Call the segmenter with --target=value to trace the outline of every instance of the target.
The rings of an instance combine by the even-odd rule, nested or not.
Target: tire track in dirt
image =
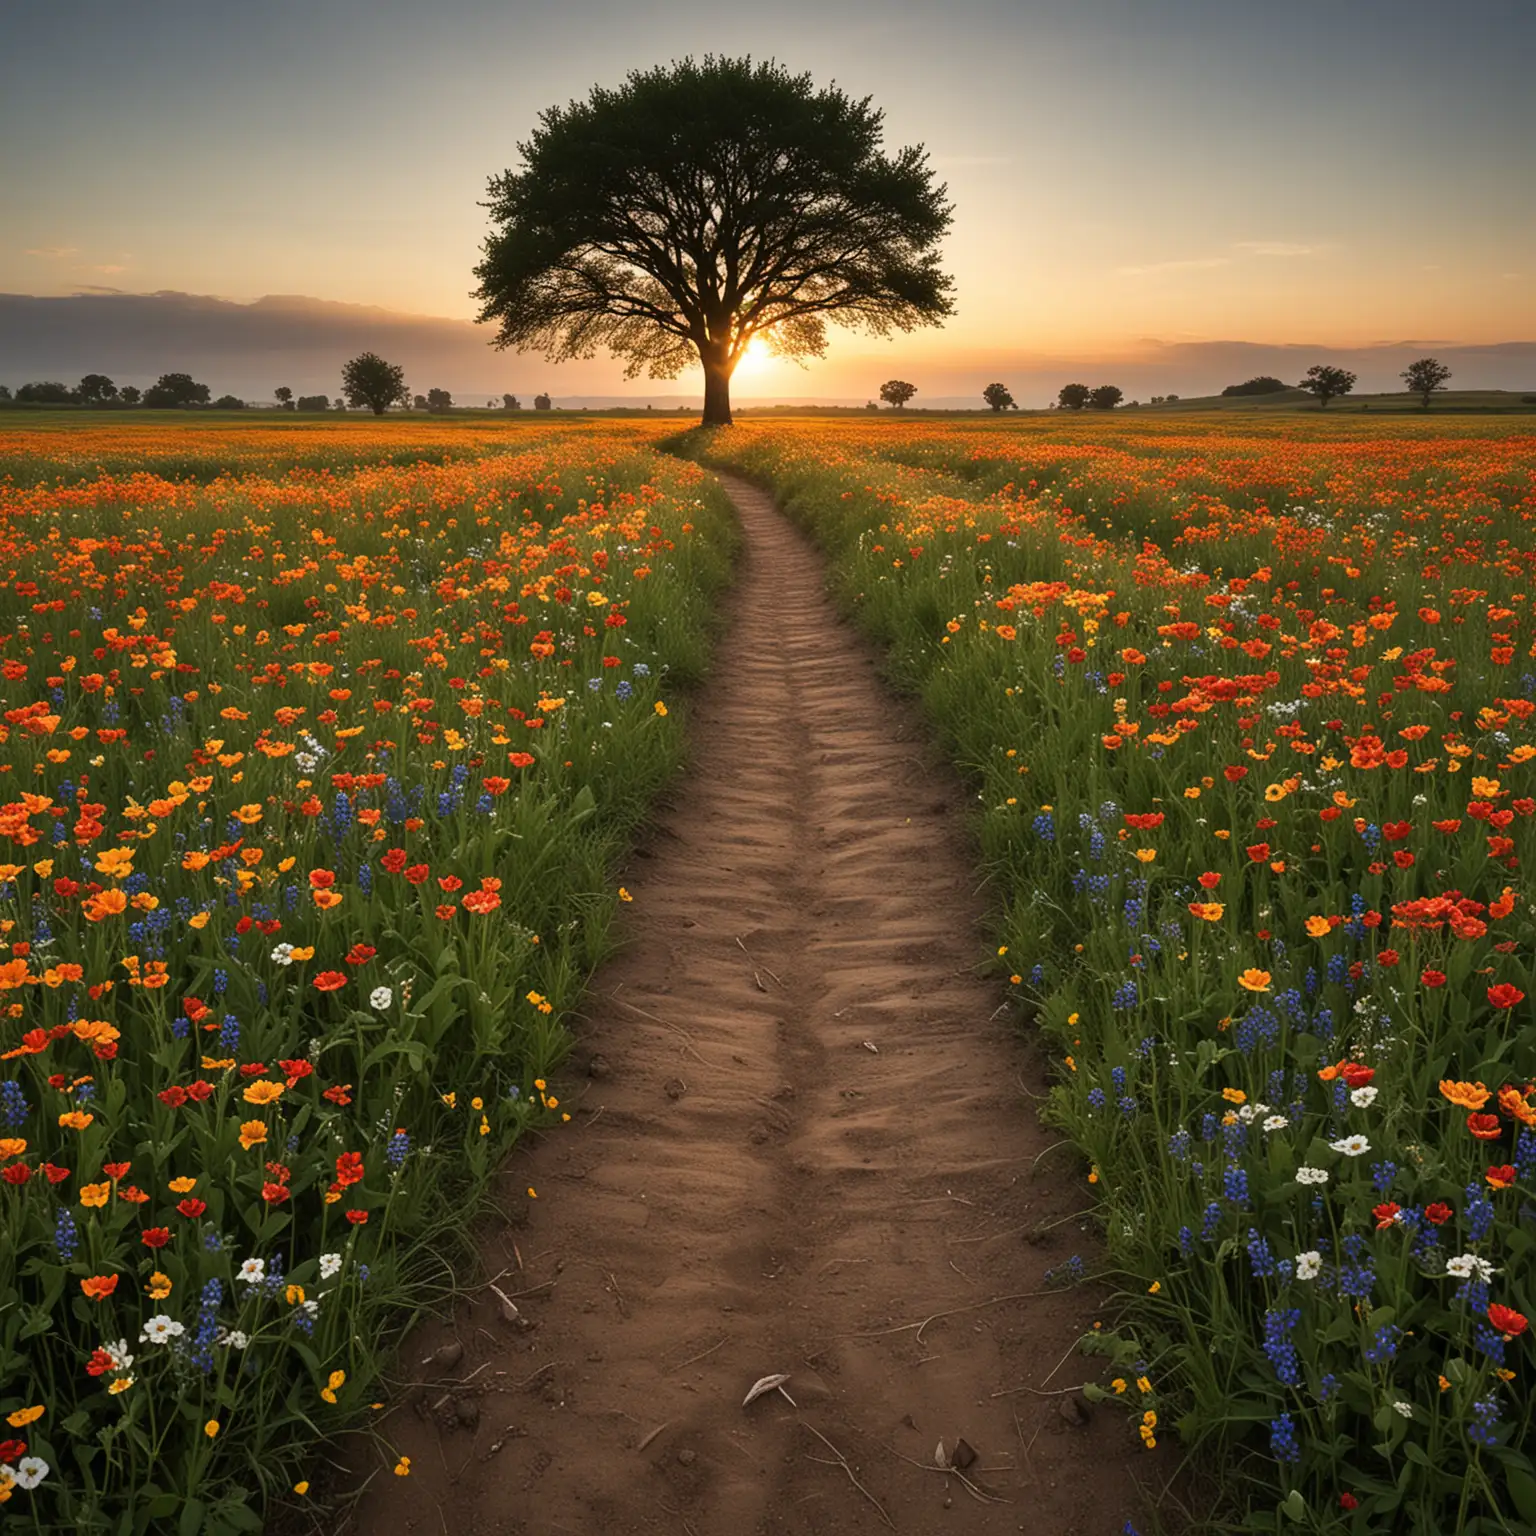
[[[380,1427],[414,1462],[409,1479],[376,1476],[350,1527],[366,1536],[545,1534],[768,1536],[825,1532],[1116,1533],[1135,1506],[1130,1428],[1110,1409],[1074,1424],[1051,1392],[1084,1376],[1070,1346],[1094,1316],[1083,1292],[1044,1291],[1044,1272],[1081,1246],[1082,1188],[1044,1132],[1021,1097],[1044,1086],[1037,1059],[998,1016],[998,989],[976,977],[984,909],[957,822],[963,795],[905,707],[879,685],[872,651],[834,615],[819,558],[761,490],[724,476],[747,534],[730,629],[691,717],[692,764],[628,877],[627,949],[596,976],[574,1064],[592,1074],[566,1098],[573,1124],[512,1157],[508,1188],[539,1190],[524,1223],[486,1234],[484,1261],[521,1300],[523,1326],[507,1325],[489,1291],[407,1341],[412,1365],[448,1339],[464,1344],[456,1399],[441,1385],[416,1390]],[[933,1468],[935,1444],[962,1436],[979,1454],[969,1477],[995,1504]],[[787,1372],[796,1408],[775,1392],[742,1409],[746,1388],[768,1372]]]

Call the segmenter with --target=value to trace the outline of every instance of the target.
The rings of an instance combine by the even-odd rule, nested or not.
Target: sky
[[[1536,342],[1536,97],[1527,80],[1536,49],[1536,5],[1523,0],[1013,0],[953,0],[943,5],[784,0],[765,6],[683,0],[499,0],[196,0],[50,0],[0,17],[0,294],[58,299],[85,292],[192,295],[246,304],[274,295],[471,322],[488,177],[511,167],[542,110],[686,53],[767,56],[884,109],[887,149],[922,143],[957,212],[942,258],[956,281],[956,315],[943,326],[881,341],[835,329],[827,358],[807,368],[767,359],[737,374],[736,395],[865,398],[894,373],[932,394],[1040,368],[1128,365],[1222,344],[1352,351],[1403,342],[1428,350]],[[554,366],[467,345],[443,387],[650,395],[697,391],[697,374],[668,385],[626,381],[612,359]],[[31,311],[25,348],[0,316],[0,383],[22,365],[46,368],[51,337],[64,367],[88,308],[65,303]],[[311,368],[300,356],[226,340],[204,365],[213,388],[268,392],[263,365]],[[180,366],[150,328],[142,354],[115,360],[123,380]],[[323,388],[341,359],[291,379],[294,388]],[[321,304],[311,308],[317,340],[338,312]]]

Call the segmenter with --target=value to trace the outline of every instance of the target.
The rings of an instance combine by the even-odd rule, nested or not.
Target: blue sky
[[[223,0],[49,0],[0,20],[0,292],[57,295],[92,287],[208,294],[240,300],[291,293],[453,318],[470,318],[486,177],[513,164],[541,109],[685,52],[768,55],[884,108],[889,146],[924,143],[958,210],[945,255],[958,284],[955,320],[902,342],[911,354],[948,365],[1025,354],[1131,355],[1140,344],[1230,340],[1348,346],[1407,339],[1475,343],[1536,338],[1536,91],[1536,6],[1524,0],[1293,0],[1282,6],[1242,0],[959,0],[940,6],[778,0],[771,6],[569,0],[559,6],[460,0],[273,0],[236,6]],[[769,364],[797,394],[815,386],[791,365]],[[837,340],[831,360],[870,352],[867,340]]]

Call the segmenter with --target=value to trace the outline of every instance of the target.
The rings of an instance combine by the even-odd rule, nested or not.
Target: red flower
[[[188,1086],[186,1092],[191,1099],[196,1102],[202,1102],[208,1099],[214,1092],[213,1085],[202,1079],[198,1079]]]
[[[1487,1183],[1495,1189],[1506,1189],[1511,1187],[1515,1184],[1517,1176],[1515,1168],[1509,1164],[1488,1167],[1486,1174]]]
[[[456,909],[452,904],[439,904],[434,910],[434,915],[441,920],[446,920],[454,916]]]
[[[1507,1339],[1520,1335],[1527,1329],[1528,1321],[1524,1314],[1494,1302],[1488,1306],[1487,1313],[1488,1319],[1493,1328]]]
[[[502,794],[510,787],[511,781],[503,776],[488,776],[482,780],[484,791],[493,796],[498,796]]]
[[[313,1074],[314,1070],[313,1064],[307,1060],[301,1059],[280,1059],[279,1065],[287,1080],[287,1088],[292,1089],[298,1081]]]
[[[356,1152],[346,1152],[338,1155],[336,1161],[337,1182],[344,1188],[361,1181],[364,1176],[363,1156]]]
[[[1394,1224],[1401,1208],[1398,1204],[1389,1202],[1375,1206],[1372,1213],[1376,1220],[1378,1230],[1384,1230]]]
[[[521,769],[533,766],[536,761],[534,755],[521,751],[514,751],[508,754],[508,762],[515,767]]]
[[[1400,841],[1411,835],[1412,829],[1412,823],[1405,821],[1399,822],[1385,822],[1381,828],[1382,835],[1388,841]]]
[[[404,876],[411,884],[419,886],[427,880],[430,874],[430,867],[426,864],[415,864],[404,870]]]
[[[283,1203],[290,1198],[291,1192],[287,1184],[268,1182],[263,1184],[262,1191],[262,1197],[265,1202],[272,1205]]]
[[[1490,1004],[1497,1009],[1511,1009],[1524,1000],[1526,994],[1518,988],[1508,983],[1501,983],[1487,988],[1487,997]]]
[[[1204,889],[1209,890],[1215,889],[1222,878],[1220,873],[1207,871],[1198,877],[1198,882]]]
[[[358,1209],[352,1209],[345,1213],[346,1219],[351,1225],[359,1226],[367,1223],[369,1214],[366,1210]]]
[[[395,848],[387,851],[381,858],[381,864],[389,873],[399,874],[405,867],[407,855],[403,849]]]
[[[103,1171],[111,1180],[119,1180],[129,1172],[131,1167],[131,1162],[114,1162],[103,1164]]]
[[[462,899],[462,905],[470,911],[483,916],[501,905],[501,898],[495,891],[482,889],[471,893]]]
[[[1426,1206],[1424,1212],[1425,1219],[1435,1226],[1441,1226],[1452,1217],[1454,1213],[1451,1207],[1444,1202],[1435,1202]]]
[[[1262,842],[1248,846],[1245,851],[1249,860],[1253,862],[1261,862],[1268,859],[1271,851],[1270,846],[1267,842]]]
[[[105,1349],[97,1348],[92,1353],[86,1365],[87,1374],[94,1377],[98,1377],[107,1371],[115,1368],[116,1362],[114,1356]]]
[[[1385,968],[1396,966],[1399,962],[1400,957],[1397,950],[1390,948],[1385,948],[1378,952],[1377,961],[1378,965]]]
[[[187,1197],[180,1201],[176,1208],[180,1214],[189,1219],[195,1219],[201,1216],[207,1209],[206,1204],[203,1200],[193,1197]]]
[[[315,976],[313,983],[316,989],[325,992],[333,992],[346,985],[348,979],[344,972],[329,970],[322,972]]]
[[[335,885],[336,877],[334,872],[326,869],[314,869],[309,874],[309,883],[313,889],[327,889]]]
[[[1340,1073],[1349,1089],[1353,1090],[1370,1084],[1375,1076],[1374,1069],[1357,1062],[1345,1062],[1340,1065]]]
[[[1340,1494],[1339,1501],[1340,1507],[1348,1512],[1358,1507],[1359,1502],[1356,1496],[1346,1491]]]
[[[31,1179],[32,1171],[25,1163],[16,1163],[6,1167],[0,1175],[6,1183],[14,1187],[19,1187],[24,1185]]]
[[[360,942],[353,945],[345,957],[345,963],[352,966],[359,966],[376,956],[377,950],[372,946]]]
[[[1467,1127],[1477,1139],[1488,1141],[1499,1139],[1502,1133],[1501,1126],[1497,1116],[1490,1114],[1475,1113],[1467,1115]]]
[[[170,1241],[171,1235],[170,1230],[165,1227],[157,1227],[144,1230],[141,1240],[144,1245],[152,1249],[160,1249]]]
[[[1247,776],[1249,771],[1246,766],[1238,765],[1224,767],[1223,774],[1228,782],[1239,782]]]
[[[1444,973],[1434,969],[1428,968],[1421,972],[1420,982],[1426,989],[1437,989],[1445,986],[1447,978]]]
[[[322,1096],[328,1101],[342,1107],[349,1105],[352,1101],[352,1097],[349,1091],[352,1085],[335,1085],[325,1090]]]
[[[12,1464],[27,1453],[27,1441],[16,1438],[0,1441],[0,1462]]]
[[[173,1085],[159,1092],[156,1097],[164,1104],[173,1108],[180,1107],[186,1104],[188,1100],[187,1090],[179,1085]]]

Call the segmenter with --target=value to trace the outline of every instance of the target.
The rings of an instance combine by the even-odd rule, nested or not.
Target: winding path
[[[1036,1396],[1083,1379],[1071,1344],[1094,1317],[1088,1296],[1046,1289],[1043,1274],[1086,1242],[1074,1214],[1083,1192],[1060,1153],[1035,1163],[1051,1142],[1022,1100],[1042,1087],[1037,1060],[1002,1020],[996,986],[975,976],[984,907],[958,824],[963,794],[921,735],[916,713],[882,690],[871,651],[835,617],[818,557],[760,490],[724,476],[747,536],[730,629],[691,717],[692,766],[631,869],[624,952],[597,975],[576,1054],[572,1125],[514,1157],[507,1180],[539,1190],[522,1223],[488,1233],[484,1261],[524,1314],[509,1325],[490,1291],[409,1342],[410,1367],[447,1340],[463,1343],[462,1361],[413,1393],[380,1427],[413,1461],[409,1479],[377,1476],[354,1517],[361,1536],[500,1536],[569,1532],[589,1536],[803,1536],[807,1533],[1117,1533],[1136,1506],[1131,1428],[1114,1410],[1074,1411],[1071,1395]],[[977,1452],[968,1487],[934,1468],[935,1446],[962,1438]],[[789,1372],[788,1399],[774,1391],[743,1409],[746,1389],[771,1372]]]

